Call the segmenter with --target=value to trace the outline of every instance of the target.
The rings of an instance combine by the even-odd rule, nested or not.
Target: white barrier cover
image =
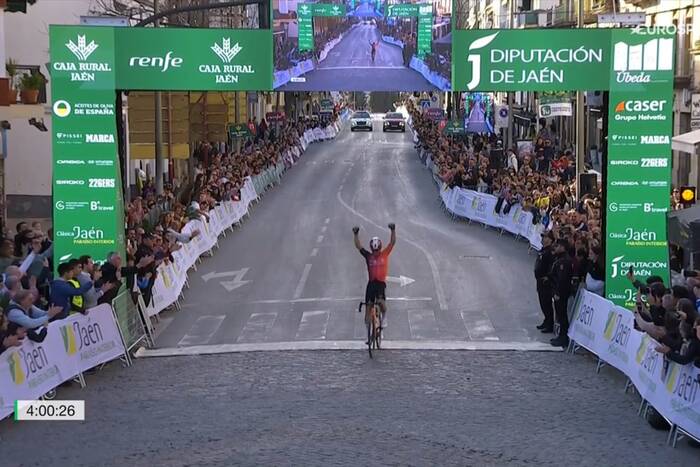
[[[190,233],[194,230],[199,230],[200,234],[190,242],[183,244],[181,249],[173,253],[173,262],[159,266],[158,273],[154,284],[152,302],[147,306],[148,315],[152,316],[159,313],[177,300],[185,284],[187,270],[192,267],[200,256],[211,249],[216,243],[219,235],[230,226],[240,221],[242,217],[246,215],[250,203],[257,198],[251,178],[247,176],[241,194],[241,201],[235,202],[230,201],[224,202],[210,211],[210,221],[200,220],[189,221],[182,229],[182,233]]]
[[[448,211],[460,217],[470,219],[493,227],[502,228],[514,234],[527,238],[531,246],[537,250],[541,249],[541,234],[543,227],[539,224],[532,224],[533,217],[531,213],[523,210],[520,205],[513,205],[507,214],[496,214],[495,209],[497,202],[497,197],[487,194],[461,188],[446,189],[441,181],[442,186],[440,194],[443,202]]]
[[[0,420],[14,412],[14,400],[30,400],[37,399],[62,383],[74,377],[79,373],[123,355],[125,351],[110,305],[102,304],[89,310],[88,315],[74,314],[65,319],[49,323],[46,338],[40,343],[33,342],[26,338],[21,346],[8,349],[0,355]]]
[[[667,359],[655,349],[659,344],[647,334],[634,329],[634,317],[632,312],[588,291],[582,290],[575,305],[573,318],[568,334],[570,338],[628,376],[644,399],[666,418],[694,436],[700,439],[700,383],[697,378],[700,372],[693,364],[680,365]]]

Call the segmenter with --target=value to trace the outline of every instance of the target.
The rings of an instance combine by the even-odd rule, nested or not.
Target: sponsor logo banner
[[[110,305],[103,304],[89,310],[86,315],[74,314],[65,319],[53,322],[48,325],[47,336],[43,342],[37,343],[25,339],[21,346],[8,349],[0,355],[0,419],[12,413],[14,400],[30,400],[37,399],[63,382],[74,377],[79,373],[116,358],[123,354],[125,350]]]
[[[595,354],[604,361],[627,375],[643,398],[666,418],[695,436],[700,438],[700,370],[691,364],[681,365],[668,361],[655,349],[660,344],[647,335],[634,329],[634,316],[630,311],[585,290],[581,290],[574,308],[574,318],[569,329],[569,337]]]

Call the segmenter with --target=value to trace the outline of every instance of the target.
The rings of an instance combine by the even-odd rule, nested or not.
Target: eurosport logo
[[[615,107],[615,111],[614,119],[617,121],[623,121],[627,122],[636,121],[666,121],[668,117],[664,112],[664,107],[669,103],[665,100],[628,100],[626,101],[620,101]]]
[[[70,103],[65,100],[57,100],[53,105],[53,111],[56,116],[60,118],[66,117],[70,114],[72,109]]]
[[[477,54],[468,54],[467,61],[471,64],[472,70],[472,77],[470,81],[467,85],[468,90],[473,90],[480,84],[481,76],[481,56]],[[491,43],[495,39],[499,32],[483,37],[474,41],[470,45],[468,50],[471,51],[477,50],[485,47]]]
[[[616,83],[648,83],[661,80],[652,80],[651,72],[664,71],[668,72],[672,71],[674,54],[672,38],[660,38],[650,40],[643,44],[632,45],[622,42],[615,43],[614,48],[613,69],[616,73]]]

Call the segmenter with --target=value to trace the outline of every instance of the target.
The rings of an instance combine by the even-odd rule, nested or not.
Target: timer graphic
[[[45,420],[70,420],[85,421],[85,402],[82,400],[17,400],[15,402],[14,421]]]

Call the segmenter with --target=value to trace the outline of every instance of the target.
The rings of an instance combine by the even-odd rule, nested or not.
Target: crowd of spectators
[[[409,102],[408,108],[418,139],[418,147],[428,152],[440,178],[448,188],[458,187],[492,194],[497,197],[495,214],[507,214],[516,203],[533,214],[533,223],[542,226],[542,245],[535,267],[535,274],[539,299],[544,319],[538,327],[543,333],[552,333],[555,329],[555,315],[559,326],[559,334],[550,341],[554,346],[568,346],[568,314],[578,287],[584,287],[602,296],[604,283],[604,260],[601,244],[601,216],[600,191],[588,193],[576,200],[575,161],[572,152],[559,149],[550,130],[544,121],[533,142],[532,150],[519,151],[513,147],[503,151],[494,135],[470,135],[455,138],[442,133],[438,122],[427,119],[419,109]]]
[[[9,347],[21,345],[25,337],[40,343],[47,336],[47,322],[65,318],[73,313],[87,313],[90,308],[102,303],[111,303],[121,290],[140,291],[146,304],[150,303],[159,265],[173,260],[172,253],[200,234],[196,229],[183,234],[183,226],[191,219],[209,219],[209,212],[222,201],[239,201],[246,177],[258,175],[270,167],[283,163],[288,168],[299,158],[303,150],[300,138],[306,130],[325,126],[337,118],[337,112],[331,119],[323,122],[306,118],[274,125],[259,124],[238,150],[229,150],[224,143],[201,143],[195,152],[197,160],[193,183],[176,193],[173,186],[165,183],[163,194],[157,196],[152,182],[145,183],[136,197],[126,205],[126,258],[114,251],[105,258],[83,256],[58,264],[54,277],[52,235],[51,228],[45,234],[40,223],[18,223],[13,239],[6,236],[0,245],[0,273],[3,277],[0,292],[0,353]]]
[[[627,276],[637,290],[635,314],[635,322],[638,329],[648,334],[660,343],[656,351],[664,354],[669,360],[682,364],[694,363],[700,368],[700,316],[698,312],[700,305],[700,274],[696,271],[688,270],[679,275],[674,275],[673,282],[670,288],[666,286],[661,278],[657,276],[651,276],[643,282],[637,280],[633,272],[629,272]]]

